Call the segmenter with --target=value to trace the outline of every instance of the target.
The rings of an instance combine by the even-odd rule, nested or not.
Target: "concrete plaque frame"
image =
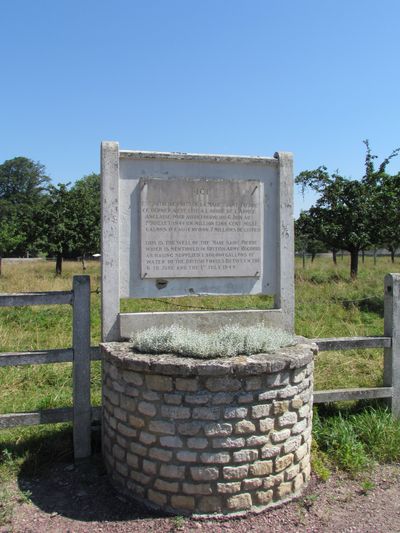
[[[294,247],[293,224],[293,162],[291,153],[277,152],[273,158],[261,157],[130,151],[120,150],[118,143],[107,141],[101,145],[102,202],[102,338],[104,342],[126,339],[131,333],[148,327],[170,325],[178,320],[180,324],[205,331],[215,329],[229,323],[253,324],[261,322],[294,331]],[[262,235],[261,272],[255,276],[215,277],[177,277],[166,280],[154,278],[146,279],[141,277],[140,210],[140,183],[147,179],[174,180],[223,180],[245,182],[256,181],[263,191],[262,206],[263,231]],[[274,309],[262,310],[137,313],[120,313],[120,298],[135,297],[158,297],[181,296],[195,294],[263,294],[274,295]]]

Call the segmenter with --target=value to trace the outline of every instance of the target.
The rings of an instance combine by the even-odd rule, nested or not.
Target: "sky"
[[[362,139],[369,139],[372,151],[382,159],[400,144],[400,32],[400,2],[396,0],[163,0],[0,0],[0,162],[18,156],[24,156],[43,163],[54,183],[71,182],[99,169],[101,140],[119,141],[121,149],[215,153],[272,156],[277,150],[294,152],[295,174],[323,165],[350,178],[359,178],[363,175],[365,151]],[[311,205],[316,196],[295,189],[295,214]],[[392,174],[400,170],[399,157],[387,168]]]

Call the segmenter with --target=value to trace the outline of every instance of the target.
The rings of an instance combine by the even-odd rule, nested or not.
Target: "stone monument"
[[[119,491],[151,507],[169,512],[197,516],[227,516],[260,511],[298,496],[310,477],[310,457],[314,344],[299,338],[296,345],[283,348],[274,353],[202,361],[183,357],[134,353],[127,340],[133,332],[177,323],[204,332],[216,330],[227,324],[254,325],[258,323],[294,331],[294,261],[292,195],[292,156],[287,153],[277,153],[273,158],[175,153],[122,151],[114,141],[102,143],[102,261],[103,455],[111,481]],[[265,310],[129,313],[120,313],[120,298],[213,295],[258,294],[274,295],[274,308]]]

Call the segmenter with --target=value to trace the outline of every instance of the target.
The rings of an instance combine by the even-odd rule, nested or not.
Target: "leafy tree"
[[[12,239],[12,246],[3,247],[2,253],[12,255],[23,255],[28,251],[33,252],[37,251],[36,244],[38,237],[38,227],[36,223],[37,211],[44,198],[49,179],[45,172],[45,167],[41,164],[24,157],[18,157],[6,161],[0,165],[0,201],[1,205],[0,220],[0,230],[3,236],[10,235],[10,228],[13,228],[12,232],[16,237]],[[11,223],[9,218],[11,215]]]
[[[326,245],[320,240],[315,237],[318,233],[317,229],[314,225],[314,221],[308,212],[301,212],[299,217],[295,222],[295,247],[296,251],[302,253],[303,257],[303,268],[305,265],[305,253],[311,254],[311,261],[313,262],[317,253],[325,252],[327,249]]]
[[[331,248],[348,250],[351,256],[350,271],[351,278],[356,278],[358,271],[358,256],[360,251],[375,243],[377,238],[377,229],[372,222],[377,219],[377,213],[381,212],[382,206],[378,203],[380,187],[386,173],[386,168],[392,158],[398,155],[400,149],[395,150],[375,169],[374,162],[375,156],[371,154],[368,141],[364,141],[367,149],[365,160],[366,173],[361,180],[353,180],[345,178],[337,173],[329,174],[326,167],[322,166],[314,170],[301,172],[296,178],[296,182],[302,184],[303,188],[309,187],[320,194],[316,204],[309,210],[309,214],[313,221],[316,229],[316,238],[321,240]],[[381,225],[386,222],[381,220]]]
[[[94,173],[84,177],[76,182],[70,192],[76,235],[76,241],[74,245],[74,253],[82,258],[82,262],[85,269],[84,259],[86,255],[99,252],[100,248],[100,176]]]
[[[48,188],[48,193],[38,213],[38,223],[40,226],[40,245],[42,250],[49,255],[55,255],[56,259],[56,275],[62,275],[62,267],[63,257],[70,255],[74,248],[76,240],[76,229],[74,221],[74,208],[71,199],[71,193],[69,188],[69,184],[58,184],[57,186],[51,185]]]
[[[2,257],[13,254],[16,248],[25,240],[26,236],[21,232],[21,228],[16,211],[5,202],[0,200],[0,210],[1,214],[0,227],[0,276],[2,272]]]

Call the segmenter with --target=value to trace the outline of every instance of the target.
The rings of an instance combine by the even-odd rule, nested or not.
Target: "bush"
[[[261,325],[249,327],[227,326],[214,333],[207,334],[187,329],[180,326],[174,325],[160,329],[153,327],[132,336],[131,340],[134,349],[144,353],[161,354],[170,353],[188,357],[203,358],[230,357],[238,355],[250,355],[258,353],[271,353],[281,347],[295,344],[294,336],[282,330],[269,328]]]

